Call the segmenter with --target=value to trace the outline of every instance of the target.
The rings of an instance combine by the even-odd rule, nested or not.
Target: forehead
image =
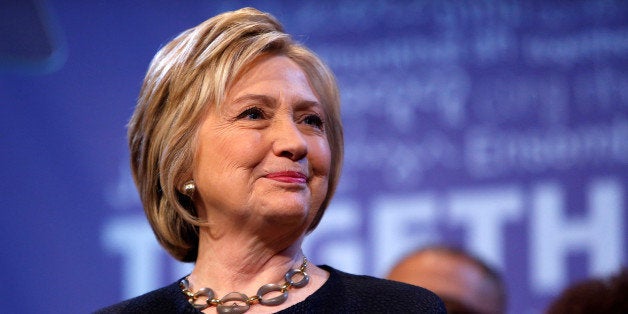
[[[227,98],[232,98],[241,93],[259,92],[270,93],[279,92],[295,94],[302,97],[311,98],[310,100],[316,100],[317,98],[310,85],[306,75],[299,65],[286,56],[280,55],[263,56],[254,62],[236,79],[227,92]]]

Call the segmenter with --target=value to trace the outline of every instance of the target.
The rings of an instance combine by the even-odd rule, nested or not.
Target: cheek
[[[330,146],[327,139],[323,138],[315,141],[311,147],[309,154],[310,154],[310,161],[315,174],[319,176],[324,176],[328,178],[331,167],[331,151]]]
[[[223,157],[226,161],[228,166],[240,172],[248,174],[253,169],[259,165],[266,155],[268,150],[264,143],[260,140],[261,136],[254,132],[242,132],[237,135],[226,139],[224,145],[221,145],[220,152]]]
[[[244,132],[237,130],[219,131],[211,137],[208,141],[204,151],[201,151],[207,164],[211,164],[211,167],[218,170],[225,170],[233,168],[249,168],[254,166],[258,157],[260,149],[259,135],[249,132]]]

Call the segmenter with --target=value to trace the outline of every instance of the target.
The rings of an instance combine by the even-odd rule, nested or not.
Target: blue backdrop
[[[294,37],[316,51],[336,72],[342,94],[346,142],[346,158],[339,191],[319,228],[308,238],[305,247],[308,257],[318,264],[327,263],[351,272],[383,276],[395,261],[414,248],[434,242],[461,245],[500,268],[508,284],[510,313],[539,313],[560,290],[576,280],[610,274],[626,263],[628,163],[628,5],[622,1],[376,1],[256,2],[164,1],[138,2],[116,1],[0,1],[0,146],[2,220],[0,238],[2,244],[0,306],[5,313],[85,313],[176,280],[191,268],[176,262],[161,251],[145,221],[128,169],[125,128],[149,62],[158,48],[180,32],[220,12],[250,5],[274,14]]]

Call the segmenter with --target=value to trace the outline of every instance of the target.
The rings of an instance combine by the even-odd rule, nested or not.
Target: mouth
[[[307,181],[307,176],[304,174],[298,171],[283,171],[279,172],[275,172],[267,174],[265,177],[266,178],[277,181],[285,183],[306,183]]]

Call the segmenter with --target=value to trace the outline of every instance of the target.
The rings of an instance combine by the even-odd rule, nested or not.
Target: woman
[[[196,263],[192,273],[174,284],[102,310],[103,313],[145,312],[154,313],[208,313],[397,312],[444,312],[441,301],[427,290],[395,282],[343,273],[330,267],[311,264],[302,253],[301,244],[305,235],[317,226],[333,194],[339,178],[343,146],[338,90],[333,75],[313,53],[292,41],[273,17],[250,8],[219,15],[181,34],[157,53],[148,70],[129,129],[132,171],[149,221],[160,243],[178,260]]]

